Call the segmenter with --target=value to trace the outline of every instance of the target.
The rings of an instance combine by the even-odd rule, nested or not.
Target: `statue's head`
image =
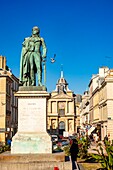
[[[32,29],[32,33],[33,35],[38,34],[40,33],[40,29],[36,26],[35,25]]]

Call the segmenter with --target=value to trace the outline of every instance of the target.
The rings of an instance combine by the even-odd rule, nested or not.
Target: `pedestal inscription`
[[[12,139],[11,148],[11,153],[13,154],[17,154],[42,153],[52,153],[52,143],[50,135],[46,132],[46,121],[47,99],[50,93],[39,91],[19,91],[14,95],[18,97],[18,131]]]
[[[46,132],[46,99],[44,98],[38,99],[40,98],[25,99],[21,98],[20,100],[19,98],[18,105],[18,109],[19,109],[18,111],[19,115],[18,120],[19,122],[18,127],[18,131],[21,132]]]

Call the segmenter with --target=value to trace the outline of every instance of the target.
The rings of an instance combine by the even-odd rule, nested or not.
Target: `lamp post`
[[[106,131],[106,136],[107,134],[107,125],[105,125]]]

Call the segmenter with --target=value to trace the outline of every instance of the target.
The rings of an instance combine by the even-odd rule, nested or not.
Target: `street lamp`
[[[107,125],[105,125],[106,131],[106,136],[107,134]]]

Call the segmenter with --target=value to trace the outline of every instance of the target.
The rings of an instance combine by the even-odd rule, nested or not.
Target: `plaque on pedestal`
[[[48,93],[45,91],[33,91],[21,90],[23,91],[18,91],[15,95],[17,98],[18,96],[18,131],[15,135],[12,140],[11,149],[11,153],[15,154],[39,153],[52,153],[52,143],[51,138],[49,135],[46,131],[46,121],[47,117],[46,113],[47,111],[47,98],[49,97],[49,93]]]

